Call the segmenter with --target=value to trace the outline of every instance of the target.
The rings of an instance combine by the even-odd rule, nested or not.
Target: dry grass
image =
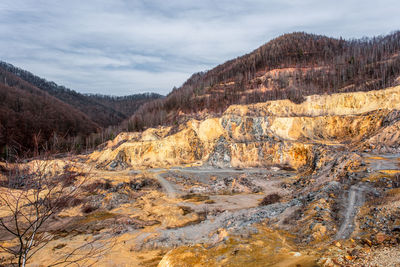
[[[89,223],[95,221],[100,221],[112,218],[114,218],[116,215],[112,213],[105,211],[97,211],[99,212],[95,212],[88,215],[83,219],[79,222],[84,224],[86,223]]]

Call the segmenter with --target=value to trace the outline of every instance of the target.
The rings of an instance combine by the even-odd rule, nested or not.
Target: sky
[[[46,79],[83,93],[95,93],[115,95],[125,95],[146,92],[169,93],[174,86],[178,87],[194,73],[208,70],[226,61],[250,52],[268,41],[285,33],[300,31],[350,39],[388,34],[396,30],[400,30],[400,0],[394,0],[252,0],[130,0],[1,0],[0,5],[0,59]]]

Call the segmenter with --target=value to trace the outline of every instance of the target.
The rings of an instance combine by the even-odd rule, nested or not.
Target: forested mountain
[[[300,103],[305,95],[355,91],[362,91],[385,88],[399,82],[400,68],[400,32],[396,32],[386,36],[353,40],[336,39],[323,36],[298,32],[283,35],[269,42],[250,53],[224,63],[209,71],[194,74],[179,88],[174,90],[164,99],[152,101],[144,105],[125,123],[125,127],[130,130],[140,130],[144,128],[161,124],[175,124],[183,119],[201,114],[218,114],[224,111],[230,104],[246,104],[287,98]]]
[[[120,114],[123,114],[124,118],[128,118],[136,112],[140,106],[147,102],[151,100],[163,98],[164,96],[154,93],[143,93],[139,94],[124,96],[111,96],[107,95],[95,94],[85,95],[86,97],[95,101],[95,102],[112,109]],[[112,126],[117,124],[121,121],[113,121]]]
[[[109,126],[117,125],[123,120],[128,118],[144,103],[151,100],[161,98],[161,95],[148,93],[119,97],[99,95],[85,95],[48,81],[5,62],[0,62],[0,158],[10,158],[10,156],[29,157],[44,151],[54,153],[76,151],[93,148],[108,139],[113,137],[119,132],[118,128]]]
[[[84,95],[36,76],[31,73],[4,62],[0,62],[0,77],[1,93],[0,97],[1,113],[0,151],[3,157],[10,147],[20,152],[25,152],[31,155],[34,151],[42,148],[57,151],[67,151],[73,148],[92,148],[109,138],[113,138],[120,130],[139,131],[149,127],[160,125],[179,125],[182,121],[195,117],[213,116],[222,113],[230,104],[246,104],[286,98],[296,102],[302,102],[305,95],[381,89],[400,83],[400,31],[386,36],[353,40],[338,39],[299,32],[280,36],[250,53],[224,63],[211,70],[194,74],[179,88],[174,88],[167,98],[157,94],[144,94],[121,97],[98,95]]]
[[[9,153],[22,156],[30,156],[43,150],[54,151],[66,150],[66,140],[72,137],[79,136],[85,137],[92,133],[96,132],[100,127],[89,118],[82,112],[24,81],[18,77],[0,68],[0,79],[7,82],[0,84],[0,157],[7,158]]]
[[[119,124],[120,122],[134,114],[138,107],[147,101],[154,99],[160,98],[163,96],[156,94],[141,94],[118,97],[99,95],[88,95],[82,94],[70,89],[39,77],[25,70],[16,67],[5,62],[0,62],[0,68],[1,68],[15,75],[38,88],[81,111],[89,117],[93,121],[102,127],[106,127]],[[0,82],[4,82],[4,80],[0,80]]]

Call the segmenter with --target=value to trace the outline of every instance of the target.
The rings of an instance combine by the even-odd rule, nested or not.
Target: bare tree
[[[15,257],[16,262],[18,266],[25,266],[35,253],[39,251],[51,241],[52,235],[46,231],[46,224],[51,217],[65,207],[67,201],[76,197],[79,190],[85,182],[86,177],[78,173],[70,171],[68,166],[62,170],[58,171],[50,165],[49,161],[34,161],[28,164],[15,165],[6,175],[6,179],[2,181],[0,189],[0,249]],[[72,259],[78,249],[70,253],[61,261],[65,262],[77,261],[80,257]],[[94,241],[83,246],[93,246]],[[91,255],[100,251],[90,250]],[[6,243],[5,240],[12,241]]]

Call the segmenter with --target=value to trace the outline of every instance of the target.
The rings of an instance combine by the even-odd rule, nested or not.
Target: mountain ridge
[[[71,89],[59,85],[52,81],[48,81],[45,79],[35,75],[28,71],[24,70],[4,61],[0,61],[0,67],[9,72],[30,83],[40,89],[54,96],[62,101],[71,105],[88,115],[93,121],[103,127],[106,127],[119,124],[123,120],[132,115],[139,105],[134,105],[133,102],[137,100],[141,103],[149,99],[161,98],[162,96],[155,93],[130,95],[122,97],[117,97],[94,94],[83,94]],[[107,101],[101,98],[105,98],[110,97],[121,101],[126,100],[132,100],[130,104],[134,106],[126,113],[123,112],[118,108],[107,105]]]
[[[229,106],[233,104],[247,104],[279,99],[290,99],[295,102],[301,102],[305,95],[340,92],[363,91],[386,88],[396,84],[396,78],[400,77],[400,31],[384,36],[360,39],[347,40],[300,32],[282,35],[270,41],[249,53],[221,64],[211,70],[194,74],[180,87],[174,89],[164,100],[150,102],[142,106],[129,120],[131,127],[136,130],[142,130],[147,127],[156,127],[161,120],[165,126],[185,121],[185,117],[189,117],[202,112],[220,114]],[[153,116],[153,121],[147,117],[150,112]]]
[[[118,130],[112,128],[137,110],[139,106],[150,100],[163,97],[161,95],[148,93],[119,97],[99,95],[85,95],[46,80],[6,62],[0,61],[0,78],[1,96],[0,101],[2,114],[0,120],[0,158],[7,159],[18,157],[29,157],[44,151],[54,153],[87,149],[91,149],[108,139],[114,137],[114,132]],[[42,111],[47,108],[47,112]]]

